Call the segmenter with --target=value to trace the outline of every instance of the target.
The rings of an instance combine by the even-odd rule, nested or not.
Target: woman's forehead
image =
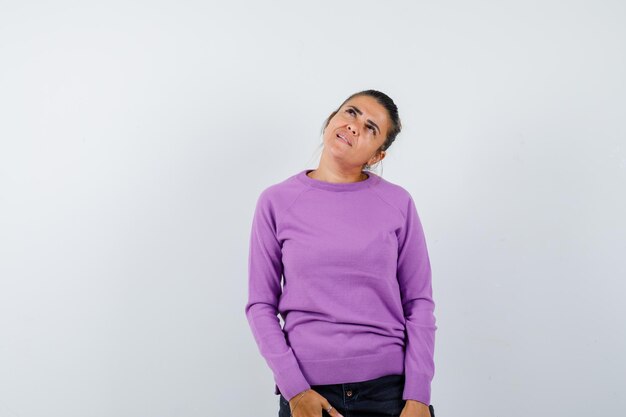
[[[386,113],[386,109],[375,99],[371,97],[367,96],[358,96],[352,98],[345,103],[343,107],[347,107],[352,105],[357,107],[365,113],[368,113],[373,116],[377,115],[385,117]]]
[[[388,122],[388,117],[386,109],[374,98],[367,96],[358,96],[350,99],[343,106],[343,108],[354,107],[362,113],[368,118],[375,122],[382,130],[384,125],[386,126]]]

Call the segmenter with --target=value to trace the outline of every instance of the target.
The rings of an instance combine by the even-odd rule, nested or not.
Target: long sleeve
[[[413,199],[409,198],[404,227],[399,234],[397,277],[400,285],[402,302],[406,324],[405,377],[405,384],[402,398],[420,401],[426,405],[430,405],[431,383],[434,373],[434,352],[435,332],[437,328],[434,313],[435,304],[432,295],[431,268],[424,233]]]
[[[273,373],[276,384],[285,398],[289,400],[299,393],[310,387],[300,368],[293,351],[287,343],[286,338],[277,316],[278,312],[278,302],[282,291],[281,286],[281,278],[283,270],[281,249],[281,245],[276,236],[276,212],[266,190],[259,196],[253,218],[250,238],[248,272],[249,298],[244,310],[254,337],[260,351]]]

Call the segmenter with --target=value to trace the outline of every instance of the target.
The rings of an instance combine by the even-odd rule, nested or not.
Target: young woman
[[[375,89],[354,93],[325,120],[323,132],[323,150],[318,169],[306,169],[263,190],[258,198],[250,236],[248,296],[245,312],[260,352],[274,374],[275,394],[280,395],[279,417],[366,416],[435,417],[430,401],[430,385],[434,374],[435,306],[432,295],[431,270],[424,233],[412,196],[402,187],[386,180],[368,169],[381,160],[402,128],[397,108],[392,99]],[[282,328],[277,317],[279,313],[285,322]]]

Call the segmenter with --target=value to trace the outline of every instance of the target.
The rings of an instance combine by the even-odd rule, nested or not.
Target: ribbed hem
[[[286,368],[285,372],[275,375],[274,379],[277,386],[281,387],[280,391],[285,398],[289,400],[294,397],[299,393],[310,388],[309,384],[300,371],[297,366]]]
[[[431,378],[427,375],[420,374],[416,375],[406,375],[405,380],[405,384],[403,394],[403,399],[406,400],[410,399],[419,401],[427,405],[430,405],[431,389]]]
[[[391,374],[404,374],[404,349],[401,347],[396,350],[388,351],[378,354],[347,358],[342,358],[322,360],[299,360],[300,368],[309,384],[314,385],[320,385],[359,382],[368,380]]]

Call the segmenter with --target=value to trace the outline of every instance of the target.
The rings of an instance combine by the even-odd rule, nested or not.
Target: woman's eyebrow
[[[353,105],[350,105],[349,108],[352,108],[360,115],[364,114],[362,112],[362,111]],[[376,123],[369,119],[366,120],[374,126],[375,126],[379,133],[380,133],[380,129]]]

